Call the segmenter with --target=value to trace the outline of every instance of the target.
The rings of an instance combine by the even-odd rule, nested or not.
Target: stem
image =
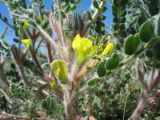
[[[4,88],[7,87],[5,88],[9,87],[9,80],[8,82],[7,77],[4,71],[4,67],[3,69],[4,65],[3,67],[4,61],[2,60],[0,60],[0,82],[3,82],[0,84],[4,84],[2,85]],[[3,58],[1,57],[0,55],[1,59]]]
[[[93,59],[89,61],[84,65],[82,67],[77,74],[75,79],[78,81],[85,75],[93,68],[95,67],[95,66],[98,62],[98,60],[97,59]]]
[[[105,4],[105,0],[102,0],[102,1],[99,6],[99,10],[98,8],[95,13],[94,13],[92,17],[92,21],[94,22],[97,18],[101,9],[103,8]]]
[[[157,39],[154,39],[152,40],[146,44],[133,55],[129,57],[127,57],[129,58],[121,62],[118,68],[117,67],[118,70],[132,60],[136,58],[137,58],[137,56],[141,55],[146,49],[152,47],[157,41],[158,43]],[[113,72],[114,71],[110,72],[113,73]],[[109,72],[109,74],[110,74],[110,73]]]
[[[58,7],[58,11],[60,24],[60,30],[62,38],[62,45],[65,46],[65,42],[63,28],[62,30],[63,25],[62,27],[63,23],[62,18],[60,11],[60,0],[57,0]]]
[[[84,30],[83,35],[82,33],[83,37],[87,32],[91,24],[96,21],[97,18],[101,10],[104,6],[105,4],[105,0],[102,0],[99,6],[99,10],[98,8],[92,16],[92,20],[87,24],[85,29]]]
[[[65,94],[64,95],[64,102],[65,112],[67,119],[68,120],[73,120],[74,116],[73,118],[73,110],[72,112],[73,104],[73,97],[72,96],[68,94],[69,95]]]
[[[53,30],[55,34],[61,45],[62,47],[63,45],[63,43],[61,38],[61,34],[58,27],[57,22],[53,19],[53,15],[51,13],[49,17],[49,18],[52,30],[52,32]]]
[[[124,108],[123,115],[123,119],[122,120],[126,119],[125,118],[125,115],[127,103],[129,94],[128,88],[127,90],[127,94],[126,95]]]
[[[51,49],[51,47],[49,43],[47,41],[46,45],[47,49],[48,53],[47,51],[48,55],[48,61],[50,64],[53,60]]]
[[[135,110],[131,116],[128,120],[137,120],[139,115],[144,109],[145,106],[148,102],[148,95],[146,95],[142,96],[142,97],[139,101],[137,106]]]
[[[7,21],[5,21],[1,16],[0,18],[2,21],[3,22],[9,27],[14,30],[14,27]]]
[[[41,44],[43,41],[44,40],[40,40],[40,42],[38,44],[37,48],[35,48],[35,53],[37,53],[39,48],[40,48]]]
[[[146,105],[149,101],[149,99],[150,93],[151,93],[154,86],[157,85],[157,84],[160,80],[160,73],[158,69],[154,69],[156,68],[154,66],[153,68],[150,80],[147,81],[147,83],[148,85],[146,89],[141,92],[141,96],[142,96],[138,103],[137,107],[136,108],[133,113],[129,119],[130,120],[137,120],[139,115],[139,114],[143,112]]]
[[[25,76],[23,64],[22,66],[21,63],[17,65],[20,75],[24,83],[24,84],[29,85],[29,84]]]
[[[53,47],[58,53],[61,58],[64,59],[64,55],[62,51],[55,41],[42,29],[38,24],[37,27],[39,30],[49,43],[51,43]]]

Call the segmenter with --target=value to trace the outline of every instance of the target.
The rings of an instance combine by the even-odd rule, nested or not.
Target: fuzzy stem
[[[130,118],[127,120],[137,120],[139,115],[144,109],[145,106],[148,102],[148,95],[147,94],[143,96],[142,97],[139,101],[137,106]]]
[[[51,42],[51,44],[58,53],[61,58],[64,59],[64,55],[62,51],[55,41],[53,41],[51,37],[50,37],[38,24],[37,27],[42,34],[46,39],[46,41],[47,39],[50,44]]]
[[[73,120],[74,116],[73,118],[73,113],[72,109],[73,105],[73,97],[72,96],[68,94],[69,95],[65,94],[64,97],[64,102],[65,112],[67,119],[68,120]]]
[[[153,88],[156,84],[156,83],[160,81],[160,74],[159,70],[155,70],[155,68],[153,68],[151,77],[149,81],[148,80],[148,84],[147,88],[143,91],[142,90],[141,96],[142,96],[138,103],[137,107],[136,108],[133,113],[129,119],[130,120],[137,120],[140,113],[142,113],[144,110],[144,108],[146,105],[148,103],[150,94]]]
[[[23,65],[19,64],[18,63],[17,67],[19,71],[21,77],[25,85],[29,85],[29,84],[25,76],[24,69]]]

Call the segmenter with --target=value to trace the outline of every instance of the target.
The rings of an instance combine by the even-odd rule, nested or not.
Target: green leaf
[[[112,5],[112,13],[114,16],[118,16],[118,11],[117,7],[118,6]]]
[[[38,16],[38,20],[41,24],[43,21],[43,19],[41,15]]]
[[[140,41],[139,35],[137,34],[135,35],[131,35],[126,38],[124,46],[124,51],[127,55],[131,55],[135,53],[139,45]]]
[[[120,2],[121,6],[126,6],[126,5],[128,2],[128,0],[121,0],[121,4]]]
[[[106,62],[106,69],[108,70],[112,70],[118,67],[119,65],[120,59],[119,55],[115,53],[116,54],[113,54],[111,58],[107,60],[109,61]]]
[[[118,17],[114,17],[113,19],[113,23],[118,23],[119,21]]]
[[[151,49],[147,49],[145,53],[146,56],[150,58],[154,57],[153,56],[153,53]]]
[[[121,1],[122,0],[113,0],[113,4],[116,6],[120,6],[119,5]]]
[[[96,84],[98,80],[98,78],[93,78],[95,79],[91,79],[87,81],[87,85],[90,86],[92,86]]]
[[[49,21],[47,19],[44,23],[43,21],[42,27],[43,29],[47,29],[49,25]]]
[[[76,9],[76,5],[72,4],[74,5],[71,5],[70,10],[72,11]]]
[[[82,37],[78,34],[77,34],[72,43],[72,46],[75,52],[76,60],[77,64],[80,64],[84,62],[90,58],[95,52],[97,48],[96,46],[92,46],[92,43],[89,39]]]
[[[67,6],[65,10],[67,12],[71,11],[70,10],[70,7],[72,6],[68,5]]]
[[[120,27],[119,26],[117,23],[113,23],[112,25],[115,31],[116,30]]]
[[[50,66],[53,71],[55,75],[62,83],[66,83],[68,80],[68,70],[67,65],[63,62],[65,61],[59,60],[54,60],[50,65]]]
[[[144,23],[146,20],[147,22],[148,17],[149,17],[147,12],[145,8],[141,6],[140,9],[141,13],[138,19],[138,24],[140,25]]]
[[[97,67],[97,73],[99,77],[103,77],[106,73],[106,62],[105,61],[100,63],[99,63]]]
[[[79,0],[69,0],[71,4],[72,3],[77,4],[81,1]]]
[[[98,9],[99,9],[99,6],[96,0],[93,1],[93,6]]]
[[[11,3],[13,2],[9,2],[9,4],[8,4],[11,9],[16,9],[18,6],[15,2]]]
[[[70,3],[74,3],[74,0],[69,0]]]
[[[64,12],[62,10],[61,13],[62,18],[65,18],[66,16]]]
[[[139,35],[140,33],[140,38],[143,42],[147,42],[151,40],[154,34],[154,28],[153,24],[151,20],[149,20],[144,23],[142,25],[140,29]]]

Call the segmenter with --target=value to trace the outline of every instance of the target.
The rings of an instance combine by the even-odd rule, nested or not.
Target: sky
[[[76,10],[73,12],[78,13],[82,13],[86,11],[89,11],[91,4],[91,0],[80,0],[80,2],[77,6]],[[113,16],[112,15],[111,4],[110,6],[109,0],[107,0],[106,5],[107,9],[105,13],[103,14],[106,15],[106,20],[103,22],[109,27],[111,27],[112,21]],[[8,20],[11,24],[12,22],[12,21],[9,15],[9,13],[6,6],[1,2],[0,3],[0,12],[3,16],[7,17]],[[5,40],[6,40],[10,43],[8,44],[12,44],[12,41],[15,36],[14,31],[12,29],[8,28],[7,33],[6,37],[5,35]],[[43,2],[46,10],[47,9],[48,11],[51,10],[52,4],[53,4],[53,0],[43,0]],[[0,20],[0,35],[6,27],[6,24],[4,23]],[[26,1],[30,1],[32,0],[28,0]]]

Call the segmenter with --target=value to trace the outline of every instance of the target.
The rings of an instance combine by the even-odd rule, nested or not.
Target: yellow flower
[[[31,39],[22,39],[21,41],[25,46],[26,48],[30,48],[29,47],[31,43]]]
[[[62,83],[66,83],[68,79],[68,70],[67,65],[63,62],[65,61],[59,60],[54,60],[50,65],[50,66],[53,71],[55,75]]]
[[[103,51],[98,57],[101,58],[110,54],[114,51],[114,44],[115,43],[112,42],[108,43],[106,47]]]
[[[58,88],[56,84],[55,80],[52,80],[50,83],[50,87],[54,89],[55,90],[59,89]]]
[[[82,37],[78,34],[77,34],[72,43],[72,46],[75,52],[76,62],[78,64],[80,64],[86,61],[87,60],[96,52],[97,46],[93,46],[92,43],[88,38]]]
[[[29,24],[25,21],[23,22],[24,24],[23,25],[23,29],[26,30],[29,28]]]

